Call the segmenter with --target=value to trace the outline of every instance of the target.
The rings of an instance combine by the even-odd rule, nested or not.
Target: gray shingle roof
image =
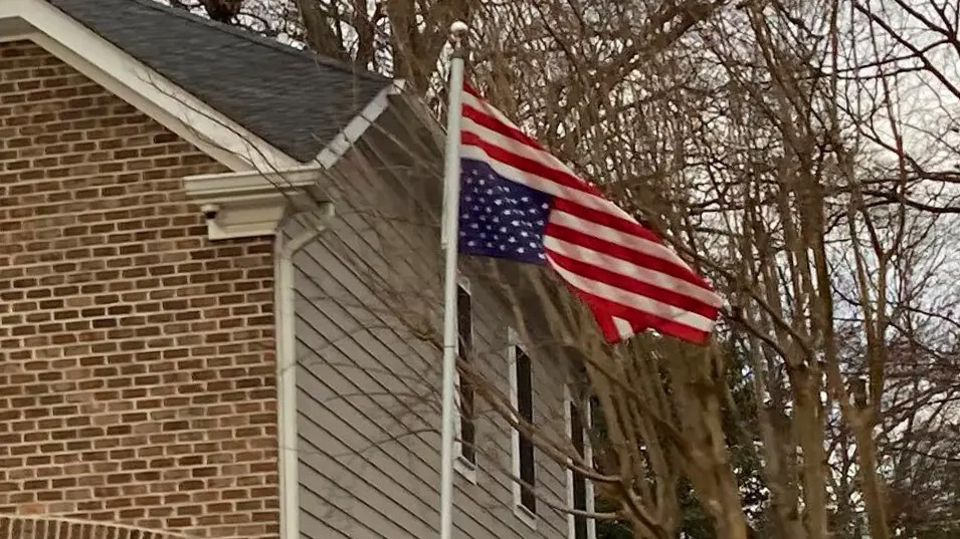
[[[390,82],[386,78],[282,45],[251,33],[157,4],[149,0],[48,0],[51,4],[179,86],[294,158],[306,162],[316,157],[320,150]]]

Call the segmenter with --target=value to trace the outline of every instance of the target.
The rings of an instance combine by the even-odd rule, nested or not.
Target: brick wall
[[[198,208],[184,200],[182,176],[223,170],[210,158],[33,44],[0,42],[0,514],[47,514],[171,530],[202,537],[277,536],[276,408],[272,326],[272,263],[269,239],[211,243]]]
[[[54,517],[30,515],[0,515],[0,537],[7,539],[166,539],[183,539],[189,537],[175,532],[149,531],[133,526],[111,523],[105,523],[61,517]]]

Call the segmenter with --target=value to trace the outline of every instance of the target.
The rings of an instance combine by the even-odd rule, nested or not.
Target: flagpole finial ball
[[[452,23],[450,27],[450,33],[455,37],[459,38],[466,34],[469,29],[468,25],[464,22],[459,20]]]

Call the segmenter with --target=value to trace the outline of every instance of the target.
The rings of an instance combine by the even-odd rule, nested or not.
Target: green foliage
[[[618,521],[603,521],[597,523],[597,539],[633,539],[633,533],[626,524]]]
[[[735,342],[727,342],[724,347],[726,363],[723,378],[717,383],[724,385],[730,393],[724,413],[724,429],[727,434],[732,458],[739,483],[744,506],[756,537],[769,537],[765,516],[768,505],[768,490],[763,479],[760,459],[756,449],[756,443],[759,438],[757,422],[757,407],[752,385],[750,369],[746,362],[746,356]],[[692,487],[684,480],[678,490],[680,498],[681,516],[680,538],[685,539],[712,539],[716,536],[709,517],[695,496]],[[597,522],[597,539],[633,539],[633,534],[628,524],[614,521]],[[599,439],[604,439],[602,414],[595,414],[593,435]],[[597,499],[597,511],[611,511],[617,509],[605,500]],[[947,539],[932,535],[929,539]],[[959,535],[952,539],[960,539]]]
[[[597,539],[634,539],[633,533],[628,524],[623,522],[606,520],[597,522]],[[616,507],[606,500],[599,498],[595,501],[597,511],[602,512],[616,511]]]

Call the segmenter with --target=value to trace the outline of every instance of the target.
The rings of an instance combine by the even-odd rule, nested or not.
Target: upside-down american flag
[[[723,301],[709,285],[654,233],[606,198],[596,188],[580,178],[482,98],[477,91],[467,86],[463,95],[461,134],[461,182],[459,228],[459,252],[550,266],[592,310],[607,341],[615,344],[647,328],[697,344],[708,341]]]

